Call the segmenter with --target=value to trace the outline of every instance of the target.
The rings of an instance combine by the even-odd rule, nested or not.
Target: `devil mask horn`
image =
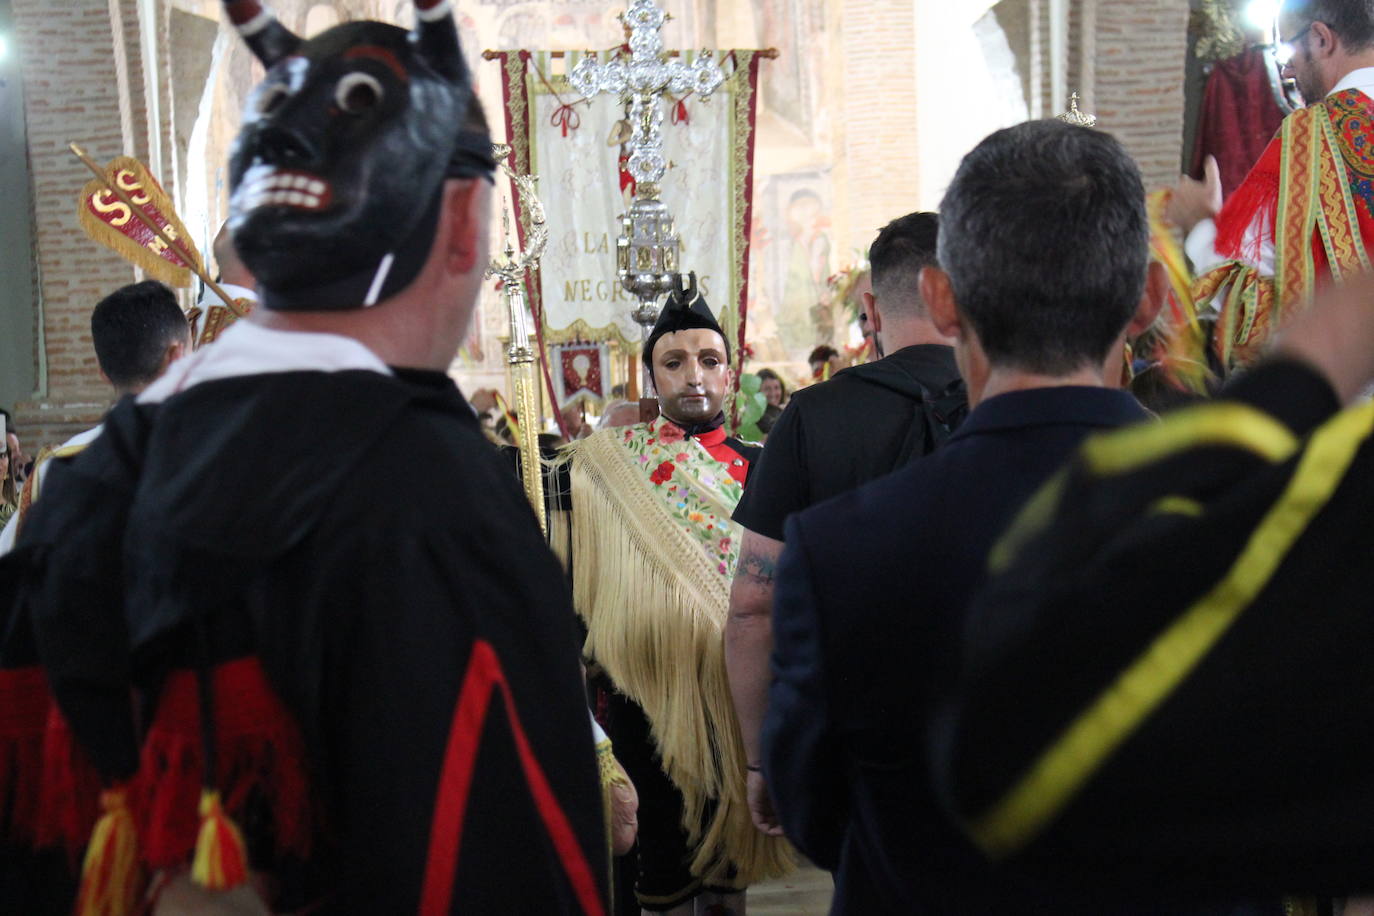
[[[435,72],[454,83],[466,83],[468,77],[452,12],[450,0],[415,0],[416,22],[412,35],[419,54]]]
[[[293,53],[301,43],[301,39],[280,23],[272,11],[255,0],[225,0],[225,10],[231,22],[246,42],[253,53],[264,66],[270,68],[277,62]]]
[[[444,181],[493,177],[490,138],[472,93],[449,0],[417,0],[417,18],[412,30],[372,21],[348,21],[300,41],[252,0],[237,0],[226,5],[238,27],[262,62],[276,61],[246,100],[241,126],[230,157],[230,231],[242,261],[255,276],[263,308],[284,311],[322,311],[366,307],[385,302],[415,279],[429,255],[442,206]]]

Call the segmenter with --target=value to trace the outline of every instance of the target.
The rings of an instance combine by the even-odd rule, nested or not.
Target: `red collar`
[[[723,425],[692,437],[717,461],[725,466],[730,476],[742,484],[746,481],[749,465],[748,460],[726,443],[726,431]],[[679,430],[683,427],[663,416],[663,423],[672,425]]]
[[[726,437],[726,432],[723,426],[699,435],[695,437],[699,443],[708,449],[723,443]]]
[[[726,433],[724,425],[719,426],[711,430],[693,435],[682,425],[663,415],[659,415],[663,424],[670,424],[682,431],[687,438],[695,438],[700,444],[709,449],[722,444],[726,438]]]

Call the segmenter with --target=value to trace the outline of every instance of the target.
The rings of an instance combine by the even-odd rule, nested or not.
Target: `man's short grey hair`
[[[940,208],[939,264],[948,274],[960,312],[972,325],[987,356],[995,364],[1058,376],[1102,361],[1140,304],[1150,255],[1144,187],[1137,166],[1118,141],[1105,133],[1052,120],[1032,121],[993,133],[964,158]]]

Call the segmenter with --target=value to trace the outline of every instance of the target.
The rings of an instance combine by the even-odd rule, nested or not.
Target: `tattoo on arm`
[[[777,557],[754,551],[749,551],[741,556],[736,569],[755,584],[762,586],[769,587],[773,585],[776,572]]]

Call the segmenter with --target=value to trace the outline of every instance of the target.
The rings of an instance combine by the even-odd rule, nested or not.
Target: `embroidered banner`
[[[606,343],[577,341],[569,343],[553,345],[549,347],[556,398],[560,409],[581,399],[599,406],[607,397],[610,362],[609,348]]]
[[[136,217],[130,205],[124,202],[99,179],[92,179],[81,189],[78,207],[79,220],[86,233],[95,241],[110,248],[148,273],[151,277],[171,286],[184,287],[190,284],[193,268],[200,266],[199,255],[165,191],[142,163],[133,157],[121,156],[110,161],[105,168],[106,181],[127,193],[130,202],[161,228],[168,238],[181,245],[181,250],[169,246],[141,220]]]
[[[616,97],[602,95],[584,101],[564,77],[584,55],[504,50],[485,55],[501,62],[506,127],[516,173],[539,175],[551,239],[530,290],[531,306],[540,317],[545,342],[612,341],[636,348],[641,332],[628,316],[632,302],[616,277],[616,243],[620,215],[627,211],[634,183],[626,171],[624,108]],[[663,136],[670,170],[662,183],[662,198],[670,209],[682,240],[682,269],[696,272],[704,293],[738,352],[745,318],[758,56],[755,51],[731,51],[723,66],[731,76],[709,101],[691,95],[664,103]],[[523,238],[527,216],[517,205],[518,226]],[[621,52],[602,52],[603,62]]]

